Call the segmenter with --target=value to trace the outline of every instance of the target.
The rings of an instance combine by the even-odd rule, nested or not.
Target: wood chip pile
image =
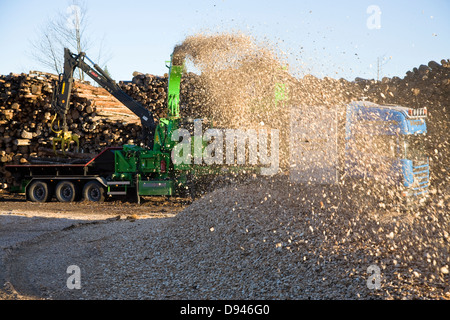
[[[401,214],[378,209],[367,201],[365,190],[360,191],[327,186],[308,186],[290,183],[286,176],[273,179],[259,179],[217,190],[195,202],[175,218],[169,238],[189,241],[192,253],[187,254],[192,260],[196,257],[202,261],[208,276],[203,282],[215,287],[219,292],[210,298],[224,297],[228,298],[317,299],[381,299],[450,298],[449,275],[450,258],[448,248],[450,219],[444,208],[450,204],[450,196],[420,211]],[[367,285],[373,271],[367,271],[370,265],[379,266],[381,275],[381,288],[377,290]],[[239,289],[233,292],[233,285]]]
[[[450,258],[448,248],[450,219],[445,209],[450,203],[450,196],[414,213],[390,213],[368,203],[365,191],[326,186],[309,186],[290,183],[286,176],[272,179],[259,179],[217,190],[195,202],[175,218],[168,238],[189,241],[191,251],[186,256],[202,262],[208,276],[203,285],[217,287],[217,295],[211,294],[211,298],[323,299],[391,299],[450,298],[449,276]],[[367,269],[372,265],[379,267],[381,277],[380,288],[376,290],[367,284],[373,272]]]

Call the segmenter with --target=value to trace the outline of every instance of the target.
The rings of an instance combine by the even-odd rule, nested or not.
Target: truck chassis
[[[67,164],[63,163],[41,164],[17,165],[7,165],[6,169],[11,172],[16,181],[21,182],[10,188],[12,192],[25,193],[27,199],[36,202],[48,202],[55,196],[58,201],[63,202],[70,202],[82,199],[98,202],[104,201],[107,195],[118,195],[117,191],[112,190],[118,184],[123,184],[128,182],[114,182],[108,181],[109,177],[114,173],[114,150],[121,150],[121,147],[111,147],[105,149],[93,158],[82,163],[77,163]]]

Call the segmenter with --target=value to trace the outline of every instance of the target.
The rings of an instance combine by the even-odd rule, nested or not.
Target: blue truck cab
[[[371,179],[377,184],[385,184],[396,187],[397,193],[401,199],[407,206],[424,203],[429,195],[430,174],[429,161],[425,149],[426,129],[427,108],[414,109],[395,105],[380,105],[366,101],[354,101],[347,105],[345,117],[345,143],[344,170],[349,177],[356,178]]]

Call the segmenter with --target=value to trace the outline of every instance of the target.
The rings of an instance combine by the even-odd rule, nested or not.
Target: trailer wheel
[[[57,200],[61,202],[72,202],[76,200],[78,195],[78,189],[74,183],[70,181],[62,181],[57,184],[55,191]]]
[[[32,183],[29,187],[28,186],[27,193],[28,197],[31,201],[36,202],[46,202],[50,201],[52,196],[51,193],[49,186],[46,182],[38,180],[33,182]]]
[[[97,181],[90,181],[85,185],[83,189],[83,193],[84,199],[89,201],[96,202],[104,202],[105,198],[105,189],[103,185]]]

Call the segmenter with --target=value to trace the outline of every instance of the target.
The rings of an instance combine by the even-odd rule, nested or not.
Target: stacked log
[[[167,117],[168,73],[161,76],[156,76],[151,74],[134,71],[132,81],[128,82],[121,81],[119,84],[122,90],[146,107],[154,114],[155,120],[162,118]],[[182,76],[180,87],[180,111],[181,117],[186,117],[197,118],[205,116],[205,92],[201,77],[193,73],[188,73]]]
[[[53,91],[53,83],[58,77],[53,74],[36,71],[32,71],[27,74],[12,74],[0,76],[0,183],[10,182],[10,177],[4,177],[9,174],[2,168],[6,164],[27,164],[33,161],[44,161],[51,156],[52,144],[52,138],[56,136],[51,127],[52,121],[55,114],[51,107],[51,102]],[[108,92],[105,89],[77,81],[73,85],[69,111],[67,115],[67,122],[69,130],[80,137],[80,148],[82,152],[88,155],[94,154],[109,146],[118,146],[129,143],[139,143],[141,128],[139,119]],[[131,82],[120,82],[119,86],[134,99],[153,112],[156,121],[167,116],[167,91],[168,75],[160,76],[135,72]],[[199,94],[198,78],[192,74],[183,78],[181,86],[181,100],[180,105],[182,116],[192,116],[196,106],[200,105],[197,101]],[[201,111],[197,110],[195,115],[200,115]],[[53,130],[58,130],[54,122]]]
[[[122,90],[151,111],[154,115],[155,120],[166,116],[167,110],[167,92],[168,76],[166,75],[162,77],[149,74],[145,74],[138,72],[134,72],[133,77],[131,82],[118,82]]]
[[[43,150],[52,149],[52,139],[57,135],[52,130],[52,121],[55,114],[51,107],[51,102],[53,91],[53,84],[52,80],[57,79],[55,75],[34,72],[27,74],[12,74],[0,76],[0,187],[12,182],[4,168],[4,164],[28,164],[34,159],[48,158],[48,153]],[[140,126],[133,122],[125,123],[119,119],[113,120],[99,113],[96,104],[102,105],[102,102],[114,102],[107,91],[103,98],[98,99],[100,89],[84,83],[74,83],[70,104],[70,109],[67,115],[67,122],[69,130],[80,137],[80,151],[87,154],[93,154],[97,153],[106,147],[136,142],[140,132]],[[53,130],[58,130],[56,120],[53,124]]]

